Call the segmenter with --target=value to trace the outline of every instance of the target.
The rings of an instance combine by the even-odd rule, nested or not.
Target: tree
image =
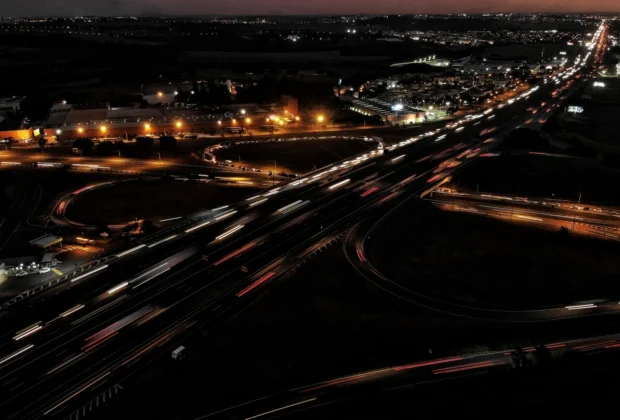
[[[517,347],[516,349],[511,352],[511,357],[516,368],[524,367],[528,364],[528,360],[522,348],[521,347]]]
[[[176,148],[177,142],[176,138],[172,136],[161,136],[160,139],[160,148],[163,150],[173,150]]]
[[[93,145],[93,143],[91,139],[87,138],[79,138],[74,141],[73,146],[73,147],[78,149],[81,150],[82,154],[88,154],[92,153]]]
[[[137,137],[136,140],[136,148],[143,153],[149,153],[152,151],[154,142],[152,137]]]
[[[143,220],[141,225],[141,229],[144,234],[148,234],[152,233],[157,230],[155,226],[152,221],[148,220]]]
[[[98,145],[97,149],[97,153],[104,156],[110,155],[114,153],[115,151],[115,145],[110,141],[103,141]]]
[[[538,363],[545,363],[550,361],[553,359],[550,351],[547,347],[542,344],[535,348],[534,356]]]

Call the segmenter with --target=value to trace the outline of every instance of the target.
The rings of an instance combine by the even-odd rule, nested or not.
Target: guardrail
[[[113,257],[103,257],[77,269],[70,273],[64,275],[39,286],[27,290],[14,297],[0,305],[0,310],[3,310],[15,304],[28,297],[32,296],[75,277],[76,276],[91,268],[99,266]]]

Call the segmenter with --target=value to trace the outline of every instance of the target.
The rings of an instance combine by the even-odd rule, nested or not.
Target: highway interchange
[[[15,303],[1,315],[0,324],[6,333],[0,338],[0,409],[7,419],[62,418],[88,400],[93,389],[122,380],[138,366],[180,342],[187,332],[209,325],[245,306],[270,283],[294,274],[294,269],[322,247],[347,235],[347,256],[357,270],[388,291],[419,305],[461,316],[488,317],[488,311],[480,308],[465,308],[421,297],[413,291],[402,291],[385,279],[364,258],[363,241],[370,230],[398,204],[428,192],[458,168],[492,149],[505,133],[525,123],[532,116],[528,108],[553,100],[553,92],[559,87],[553,81],[541,82],[517,99],[488,109],[476,118],[465,119],[431,131],[423,126],[402,142],[326,167],[237,203],[179,218],[168,228],[84,270],[71,274],[63,283]],[[585,315],[618,310],[618,303],[614,304],[518,313],[493,313],[495,319],[507,321],[535,321]],[[578,65],[559,82],[564,84],[591,67]],[[496,362],[487,358],[457,362],[485,367]],[[319,383],[308,390],[308,403],[316,401],[313,392],[324,388]],[[286,400],[277,399],[274,410]],[[447,374],[460,371],[453,368],[445,370]]]

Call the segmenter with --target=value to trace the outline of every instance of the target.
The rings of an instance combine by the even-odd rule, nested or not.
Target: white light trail
[[[148,248],[152,248],[160,244],[173,239],[178,235],[173,235],[171,236],[156,242],[150,245],[148,245]]]
[[[316,398],[312,398],[307,400],[306,400],[295,403],[285,406],[272,410],[256,415],[249,417],[248,417],[244,420],[250,420],[261,417],[292,407],[300,405],[306,403],[311,402],[316,400]]]
[[[19,350],[4,358],[0,360],[0,365],[1,365],[17,356],[34,347],[33,343]]]
[[[404,154],[402,155],[401,155],[392,159],[391,162],[395,162],[405,157],[406,155]]]
[[[126,251],[122,252],[116,255],[119,257],[119,258],[134,252],[146,246],[145,244],[140,244],[142,245],[139,245]]]
[[[112,288],[107,291],[107,294],[110,295],[128,286],[129,284],[128,282],[124,282]]]
[[[99,267],[89,272],[76,277],[71,280],[71,283],[75,282],[102,270],[108,267],[109,266],[106,265]]]
[[[225,238],[234,233],[240,230],[245,226],[243,225],[238,225],[233,228],[216,237],[216,240],[220,240]]]
[[[333,190],[338,188],[341,186],[346,184],[350,182],[350,179],[346,179],[344,180],[339,182],[329,187],[329,190]]]
[[[261,204],[269,200],[266,198],[263,199],[258,201],[250,204],[249,207],[253,207]]]
[[[12,338],[16,341],[17,341],[30,335],[33,334],[39,330],[42,329],[42,325],[34,325],[23,330],[17,334]]]
[[[205,226],[209,225],[211,222],[212,221],[207,221],[193,227],[186,230],[185,229],[185,233],[189,233]]]
[[[299,200],[277,210],[277,212],[279,212],[281,213],[294,206],[302,202],[302,200]]]
[[[178,216],[180,217],[176,217],[165,219],[160,220],[159,222],[166,222],[176,220],[178,220],[182,218],[182,216]]]
[[[216,221],[223,220],[221,219],[227,218],[238,212],[237,210],[233,210],[233,211],[226,213],[215,218]]]
[[[582,305],[577,305],[569,306],[565,307],[565,309],[570,310],[574,310],[589,309],[598,307],[594,304],[584,304]]]
[[[80,305],[78,305],[64,312],[59,315],[61,317],[66,317],[84,308],[84,305],[82,304]]]

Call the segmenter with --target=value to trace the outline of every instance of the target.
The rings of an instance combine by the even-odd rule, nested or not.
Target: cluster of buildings
[[[98,138],[124,138],[153,135],[185,133],[207,133],[214,134],[234,130],[255,128],[259,129],[266,126],[272,126],[277,117],[276,124],[285,125],[300,119],[297,99],[291,96],[283,96],[278,104],[235,104],[222,107],[174,106],[174,92],[160,91],[153,95],[146,93],[143,98],[151,106],[144,108],[129,107],[119,108],[112,107],[108,104],[69,104],[65,102],[53,104],[43,130],[45,136],[54,136],[60,140],[69,140],[81,137]],[[160,106],[170,98],[169,106]]]
[[[512,89],[516,89],[528,78],[541,76],[562,68],[567,65],[569,58],[565,55],[558,57],[540,58],[533,60],[507,60],[475,59],[471,57],[450,61],[448,66],[432,65],[436,69],[429,72],[400,74],[387,78],[381,78],[366,82],[360,86],[340,85],[334,88],[334,94],[346,103],[348,109],[366,116],[378,116],[385,122],[391,124],[411,124],[439,117],[451,108],[489,103],[496,97]],[[424,64],[442,60],[432,56],[425,59]]]
[[[53,104],[50,109],[46,120],[33,124],[24,124],[12,130],[2,130],[0,125],[0,143],[14,142],[21,143],[29,143],[42,137],[52,142],[70,140],[84,137],[103,140],[116,140],[133,138],[139,136],[186,133],[203,133],[212,134],[242,132],[248,129],[275,131],[277,127],[300,122],[299,111],[297,98],[283,95],[278,103],[264,104],[253,103],[211,107],[182,104],[176,101],[178,87],[166,89],[145,89],[143,104],[129,107],[113,107],[108,103],[90,103],[72,104],[64,101]],[[4,114],[14,122],[25,98],[16,97],[0,99],[0,123],[5,119]]]

